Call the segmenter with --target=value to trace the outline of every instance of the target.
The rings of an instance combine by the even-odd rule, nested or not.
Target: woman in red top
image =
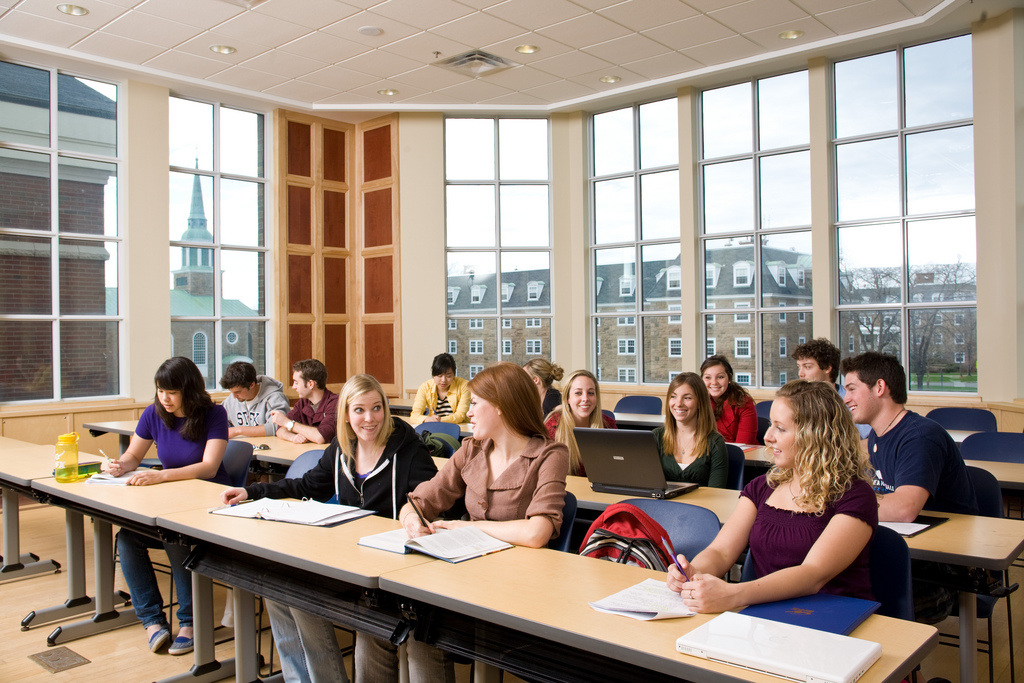
[[[718,432],[722,435],[726,442],[749,444],[757,443],[758,420],[753,399],[744,388],[735,382],[733,369],[727,359],[721,355],[714,355],[707,358],[701,365],[701,375],[711,397]]]

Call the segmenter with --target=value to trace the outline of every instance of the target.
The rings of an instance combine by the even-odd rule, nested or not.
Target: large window
[[[837,63],[834,68],[837,214],[839,337],[849,340],[844,356],[877,349],[902,358],[912,390],[977,392],[976,261],[971,38],[963,36]]]
[[[169,99],[170,115],[170,277],[172,353],[191,357],[205,377],[207,388],[215,388],[225,365],[238,360],[252,362],[260,373],[265,372],[267,355],[266,328],[267,241],[265,228],[264,115],[173,97]]]
[[[796,372],[795,362],[786,356],[785,338],[811,335],[811,207],[808,79],[806,70],[705,91],[700,94],[700,140],[701,242],[705,280],[702,321],[706,349],[732,349],[734,368],[744,384],[779,387],[780,378]],[[792,308],[800,311],[799,316],[781,312]],[[714,315],[725,310],[736,311],[731,315]]]
[[[595,339],[594,366],[599,377],[630,383],[637,382],[637,368],[642,368],[642,382],[664,383],[671,374],[680,370],[679,356],[672,355],[665,342],[680,318],[668,312],[680,310],[681,263],[680,252],[677,100],[673,98],[597,114],[592,119],[591,199],[592,203],[592,328]],[[601,358],[595,351],[601,347],[618,349],[618,355]]]
[[[551,355],[551,260],[549,126],[547,119],[450,118],[445,121],[447,307],[449,344],[469,353],[455,356],[459,376],[469,377],[484,364],[504,359],[521,365],[533,357]],[[469,325],[451,323],[459,318],[469,318]]]
[[[120,360],[119,257],[122,253],[118,211],[118,88],[114,85],[47,70],[0,62],[0,309],[0,401],[27,401],[109,396],[120,394]]]

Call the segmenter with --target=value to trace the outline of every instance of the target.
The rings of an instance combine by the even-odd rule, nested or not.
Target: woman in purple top
[[[745,486],[738,505],[713,542],[690,562],[678,556],[686,577],[674,566],[669,569],[668,587],[680,593],[688,607],[698,612],[719,612],[749,605],[823,592],[871,599],[867,546],[877,525],[877,503],[869,482],[870,473],[866,454],[859,448],[859,433],[836,391],[827,383],[796,380],[780,389],[771,409],[771,426],[765,436],[766,450],[775,460],[773,469]],[[721,578],[749,545],[748,561],[754,562],[756,580],[740,583],[726,583]]]
[[[116,476],[135,471],[128,481],[129,485],[143,486],[173,480],[202,479],[228,484],[229,480],[222,463],[228,436],[228,419],[223,407],[213,403],[200,372],[191,360],[177,356],[164,362],[155,374],[156,400],[143,412],[129,446],[119,459],[112,461],[105,469]],[[155,653],[170,641],[170,627],[162,611],[162,600],[148,552],[148,548],[163,548],[167,552],[178,594],[178,610],[179,632],[168,650],[170,654],[184,654],[193,650],[191,578],[183,563],[189,551],[188,547],[158,540],[123,528],[116,537],[123,575],[131,593],[137,615],[146,629],[150,649]],[[163,470],[135,470],[155,441]]]

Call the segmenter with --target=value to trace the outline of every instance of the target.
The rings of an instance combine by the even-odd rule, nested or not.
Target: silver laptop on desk
[[[880,657],[882,649],[879,643],[731,612],[725,612],[677,639],[676,647],[679,652],[804,683],[853,683]]]
[[[665,478],[654,434],[646,430],[574,428],[574,433],[587,476],[595,492],[652,498],[672,498],[699,488],[695,483],[668,483]]]

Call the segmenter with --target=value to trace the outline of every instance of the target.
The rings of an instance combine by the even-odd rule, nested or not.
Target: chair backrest
[[[603,415],[607,416],[609,418],[614,419],[614,415],[613,411],[612,411],[604,409],[602,411]]]
[[[226,449],[223,458],[223,465],[229,477],[230,486],[240,487],[245,485],[253,452],[253,443],[239,440],[228,440]]]
[[[731,444],[727,444],[729,468],[726,487],[735,490],[742,490],[745,462],[745,455],[742,448],[736,445]]]
[[[760,417],[766,418],[770,418],[770,411],[774,400],[763,400],[765,401],[758,402],[755,406],[756,413]]]
[[[438,433],[443,433],[453,437],[456,441],[461,439],[461,429],[459,425],[453,423],[441,422],[426,422],[420,424],[415,427],[416,433],[422,433],[423,430]]]
[[[764,438],[766,433],[771,425],[770,419],[758,416],[758,421],[757,442],[761,445],[765,445]]]
[[[998,432],[984,432],[970,435],[960,444],[960,453],[965,460],[981,460],[1016,463],[1024,463],[1024,434],[1020,433]]]
[[[323,454],[324,449],[307,450],[297,457],[288,468],[285,474],[285,479],[290,479],[301,478],[305,473],[314,468],[319,461]]]
[[[994,432],[998,431],[996,416],[987,409],[958,407],[933,408],[926,416],[936,422],[946,429],[975,431]]]
[[[662,413],[662,402],[661,398],[654,396],[633,395],[629,396],[625,396],[618,401],[614,409],[615,412],[640,414],[647,414],[658,415]]]
[[[716,514],[708,509],[689,504],[672,501],[671,500],[646,499],[629,499],[621,501],[638,507],[662,526],[668,534],[677,554],[683,554],[688,560],[692,559],[709,545],[718,534],[721,524]]]
[[[1001,488],[995,476],[986,470],[968,465],[966,469],[974,488],[980,514],[987,517],[1002,518],[1004,514]]]
[[[562,522],[559,534],[557,537],[549,542],[548,547],[552,549],[564,552],[573,552],[571,541],[573,528],[578,509],[577,500],[573,493],[566,491],[564,505],[562,513]]]

